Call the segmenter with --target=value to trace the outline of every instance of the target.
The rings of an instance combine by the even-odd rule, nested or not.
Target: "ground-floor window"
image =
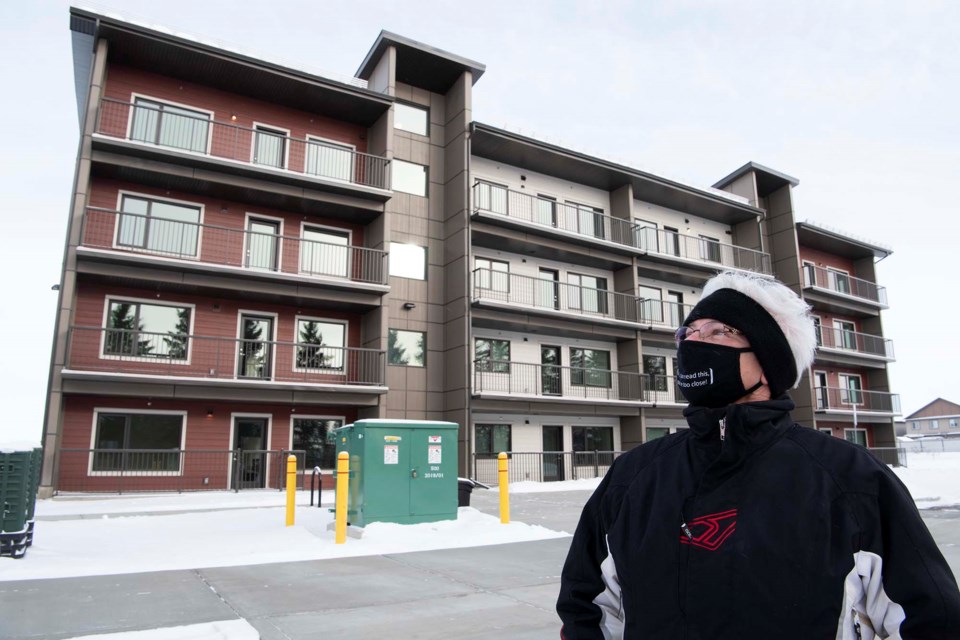
[[[865,429],[853,428],[849,428],[844,430],[844,436],[847,441],[853,442],[862,446],[867,447],[867,433]]]
[[[184,414],[134,413],[101,412],[97,414],[92,471],[176,472],[180,471],[180,453],[184,424]]]
[[[647,427],[646,432],[646,441],[650,441],[669,435],[671,429],[662,427]]]
[[[573,450],[576,452],[591,451],[614,451],[613,436],[613,427],[572,427]]]
[[[293,432],[292,449],[305,451],[304,469],[308,472],[317,467],[324,469],[331,469],[335,468],[336,445],[332,442],[328,443],[327,436],[333,430],[343,426],[344,419],[340,418],[321,418],[301,417],[293,419]]]
[[[507,424],[477,424],[475,427],[475,451],[478,456],[496,456],[501,452],[507,452],[511,451],[511,425]]]

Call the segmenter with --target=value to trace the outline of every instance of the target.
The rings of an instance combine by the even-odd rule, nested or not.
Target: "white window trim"
[[[267,273],[283,273],[284,235],[284,219],[280,217],[265,215],[247,211],[245,214],[242,232],[244,237],[241,268],[252,271]],[[249,241],[250,237],[249,224],[251,218],[278,222],[277,245],[277,267],[275,271],[246,266],[246,258],[249,247]]]
[[[801,268],[804,284],[804,286],[815,287],[817,286],[816,279],[816,266],[815,262],[808,260],[802,260]],[[809,282],[807,280],[808,266],[812,268],[813,273],[812,274],[813,280]]]
[[[210,151],[214,126],[215,126],[215,112],[208,109],[200,108],[191,104],[181,103],[166,99],[156,97],[146,94],[134,92],[131,93],[126,134],[126,141],[136,143],[137,141],[131,140],[133,116],[134,116],[136,99],[138,98],[198,112],[208,114],[210,126],[208,127],[206,144],[205,149],[202,155],[210,156]],[[192,154],[197,153],[183,149],[176,149],[177,152],[189,153]]]
[[[259,167],[284,171],[289,171],[289,155],[292,138],[290,129],[263,122],[253,121],[251,124],[251,144],[249,164]],[[256,162],[255,159],[256,154],[258,127],[270,130],[274,132],[283,132],[284,136],[284,152],[283,165],[279,167]]]
[[[166,476],[170,477],[183,475],[184,458],[181,454],[179,471],[159,472],[94,471],[92,468],[98,430],[99,414],[104,413],[129,414],[177,415],[182,417],[181,430],[180,452],[185,451],[188,412],[181,410],[162,410],[123,408],[94,407],[93,411],[90,444],[91,453],[89,454],[87,472],[87,476],[104,477],[116,476],[133,477],[151,477]]]
[[[314,223],[307,221],[301,221],[299,238],[300,242],[300,248],[298,252],[298,274],[304,274],[302,267],[303,244],[305,240],[305,232],[308,227],[322,231],[329,231],[336,235],[346,235],[347,239],[347,279],[351,278],[353,271],[352,257],[353,239],[353,234],[352,230],[338,227]],[[319,276],[312,274],[305,274],[313,277],[339,277],[337,276]]]
[[[267,422],[267,427],[264,442],[265,450],[269,451],[271,446],[273,414],[269,413],[237,412],[231,412],[230,417],[230,426],[228,439],[226,449],[230,451],[235,451],[234,442],[236,422],[237,418],[266,418]],[[264,472],[264,488],[275,488],[269,486],[271,459],[273,457],[267,454]],[[230,486],[233,476],[233,461],[234,455],[228,456],[228,470],[225,489],[229,490],[233,488]]]
[[[295,314],[293,329],[293,342],[294,344],[292,356],[292,371],[300,373],[312,373],[321,375],[325,375],[323,369],[308,369],[296,367],[296,353],[299,343],[298,327],[301,320],[321,322],[328,324],[336,324],[343,325],[344,329],[344,344],[340,346],[343,356],[343,365],[341,369],[329,368],[330,372],[340,371],[346,373],[348,365],[347,359],[348,355],[346,350],[349,343],[349,320],[325,318],[314,316]],[[330,375],[336,375],[334,372]]]
[[[157,299],[141,298],[126,296],[112,296],[108,293],[104,298],[104,305],[102,315],[98,355],[101,360],[123,361],[129,359],[125,356],[104,354],[106,332],[110,329],[107,325],[109,317],[111,302],[126,302],[140,304],[148,304],[154,306],[162,306],[187,308],[191,309],[187,343],[187,358],[182,360],[167,358],[155,358],[150,361],[181,366],[189,366],[192,360],[193,350],[194,325],[196,317],[196,305],[192,303],[183,303],[168,301],[158,301]]]
[[[869,447],[869,440],[867,430],[863,428],[855,427],[857,428],[844,428],[844,439],[851,442],[847,437],[848,433],[858,432],[862,432],[864,435],[864,447]]]
[[[856,378],[858,381],[857,391],[861,394],[867,393],[863,386],[862,374],[846,373],[838,373],[838,385],[841,390],[849,392],[851,389],[848,384],[845,384],[845,379],[849,379]],[[842,405],[851,406],[863,406],[865,403],[865,395],[860,402],[855,403],[851,402],[841,402]]]
[[[289,434],[287,448],[289,450],[294,450],[293,440],[294,430],[294,422],[297,420],[341,420],[341,426],[348,424],[344,415],[339,415],[298,414],[291,414],[289,424]],[[312,473],[312,469],[308,469],[304,468],[303,472],[305,476],[310,473]]]
[[[128,251],[133,251],[130,247],[121,246],[118,242],[120,217],[123,213],[121,209],[124,197],[126,196],[158,202],[194,207],[199,209],[198,228],[198,234],[196,253],[193,258],[163,256],[176,259],[201,261],[205,213],[205,207],[203,203],[158,196],[126,190],[119,190],[115,208],[118,214],[114,225],[113,248]]]
[[[854,341],[855,343],[853,347],[848,347],[844,346],[842,336],[843,333],[848,330],[844,329],[843,325],[846,324],[852,327],[849,331],[855,334],[858,333],[856,322],[834,318],[833,321],[833,327],[836,333],[835,336],[839,338],[836,348],[848,351],[857,351],[856,342],[856,335],[854,335]]]
[[[828,427],[818,427],[817,430],[828,435],[832,436],[833,431],[832,428]]]
[[[243,339],[241,334],[242,328],[242,316],[247,315],[269,317],[273,319],[272,326],[273,334],[268,341],[272,343],[271,348],[270,375],[271,381],[274,377],[274,371],[276,359],[278,324],[279,326],[278,314],[274,312],[268,312],[246,309],[238,309],[237,313],[236,328],[235,335],[236,339],[233,368],[234,373],[233,378],[240,379],[239,372],[239,355],[240,345]],[[252,416],[255,414],[238,414]]]
[[[307,159],[308,154],[309,144],[305,144],[304,163],[303,172],[310,177],[347,184],[353,184],[355,181],[355,172],[357,159],[356,155],[357,151],[356,145],[311,134],[306,134],[305,139],[306,143],[316,142],[336,147],[340,147],[351,152],[350,167],[351,178],[345,180],[340,178],[328,176],[323,176],[314,174],[306,174]]]

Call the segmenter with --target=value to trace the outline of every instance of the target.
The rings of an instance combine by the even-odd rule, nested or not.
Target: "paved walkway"
[[[0,583],[0,637],[9,640],[61,639],[87,634],[147,629],[243,618],[256,628],[264,640],[293,640],[342,637],[357,640],[392,638],[492,640],[557,639],[560,625],[554,610],[560,571],[571,538],[544,541],[400,554],[209,569]],[[512,519],[572,532],[589,491],[512,495]],[[925,512],[924,517],[955,572],[960,575],[960,510]],[[496,491],[473,493],[473,507],[497,515]]]

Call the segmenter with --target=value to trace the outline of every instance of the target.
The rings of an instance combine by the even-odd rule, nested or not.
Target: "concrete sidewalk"
[[[358,640],[403,637],[430,639],[558,638],[559,620],[553,610],[561,567],[570,543],[569,537],[545,541],[386,555],[262,565],[0,583],[0,637],[10,640],[59,639],[89,634],[151,629],[244,617],[267,640],[295,640],[336,635]],[[519,494],[511,496],[512,519],[572,533],[589,491]],[[491,515],[498,515],[496,491],[475,491],[471,505]]]

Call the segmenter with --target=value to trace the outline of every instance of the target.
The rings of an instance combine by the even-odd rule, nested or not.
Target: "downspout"
[[[475,460],[473,449],[473,444],[471,424],[472,404],[471,406],[473,380],[470,353],[470,335],[472,324],[472,306],[468,300],[471,294],[470,279],[472,260],[471,222],[472,202],[471,168],[472,146],[472,135],[475,129],[474,122],[470,122],[465,133],[466,196],[465,201],[466,210],[465,241],[465,251],[466,263],[464,277],[465,282],[464,290],[467,297],[465,335],[467,373],[465,378],[466,382],[464,389],[465,398],[464,402],[465,414],[468,423],[465,427],[466,437],[465,449],[466,449],[468,477],[476,477]]]

